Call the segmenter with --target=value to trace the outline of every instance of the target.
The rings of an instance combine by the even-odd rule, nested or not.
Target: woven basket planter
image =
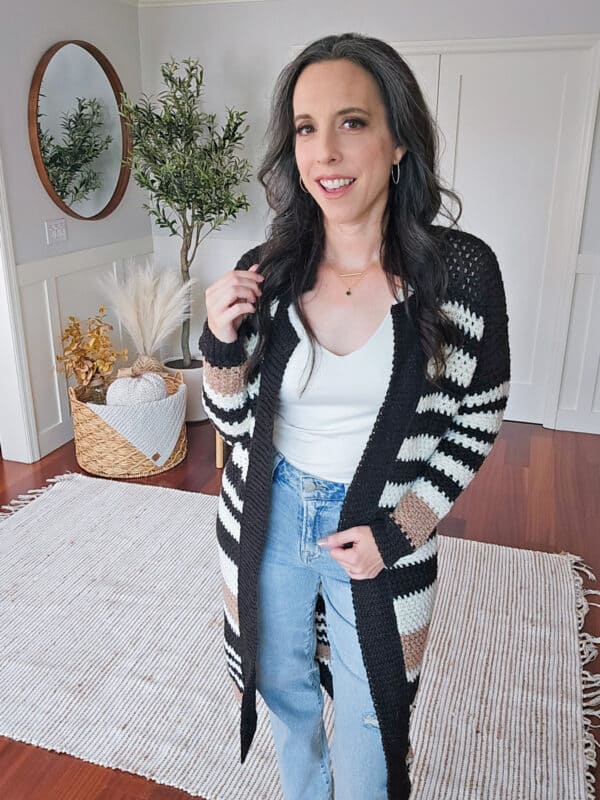
[[[112,478],[133,478],[149,476],[167,471],[181,462],[187,454],[187,439],[184,404],[179,435],[175,445],[167,460],[160,466],[142,452],[97,414],[90,405],[78,399],[78,387],[68,387],[74,432],[76,460],[80,467],[90,474]],[[168,397],[178,392],[181,386],[185,389],[181,372],[163,376],[167,387]],[[130,414],[134,406],[111,406],[112,411],[122,408],[124,414]],[[155,405],[152,403],[139,404],[139,413],[143,414],[143,406]]]

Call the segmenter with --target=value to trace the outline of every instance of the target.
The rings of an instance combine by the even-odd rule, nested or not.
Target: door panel
[[[512,367],[511,393],[506,418],[554,425],[576,269],[576,252],[572,239],[573,229],[580,230],[580,213],[578,218],[579,169],[585,129],[591,50],[547,50],[444,53],[441,58],[437,119],[443,135],[440,167],[441,177],[461,195],[465,210],[458,225],[488,242],[497,255],[504,276],[509,314]]]

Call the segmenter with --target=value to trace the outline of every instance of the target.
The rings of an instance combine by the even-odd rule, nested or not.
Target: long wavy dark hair
[[[381,262],[394,297],[399,300],[396,287],[399,278],[404,298],[408,298],[407,282],[415,292],[415,323],[425,356],[424,377],[437,387],[446,365],[444,345],[455,345],[461,342],[460,331],[441,309],[448,283],[447,269],[442,254],[442,242],[448,228],[431,224],[439,211],[456,227],[462,212],[462,203],[456,193],[443,187],[437,173],[438,131],[413,72],[395,49],[381,40],[356,33],[324,36],[311,43],[280,72],[272,97],[269,126],[266,133],[267,147],[257,175],[265,190],[268,203],[275,213],[265,242],[260,248],[259,271],[265,275],[255,313],[244,320],[258,335],[257,343],[246,364],[245,373],[249,380],[253,379],[268,348],[271,328],[270,304],[275,297],[291,299],[310,339],[312,362],[308,380],[314,368],[316,336],[299,302],[301,295],[313,287],[325,247],[325,235],[322,212],[313,197],[301,189],[295,155],[295,129],[293,117],[293,93],[300,74],[310,64],[331,60],[346,59],[368,71],[375,80],[385,107],[388,125],[395,143],[408,148],[399,164],[400,178],[397,184],[390,179],[388,199],[382,222]],[[459,214],[453,217],[442,203],[442,192],[458,202]],[[428,375],[427,360],[432,357],[433,373]],[[410,317],[409,302],[404,302],[404,308]]]

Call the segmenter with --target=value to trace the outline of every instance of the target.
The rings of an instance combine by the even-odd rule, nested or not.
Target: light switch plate
[[[51,245],[59,242],[63,242],[67,241],[67,235],[65,219],[63,218],[52,220],[46,220],[45,224],[47,245]]]

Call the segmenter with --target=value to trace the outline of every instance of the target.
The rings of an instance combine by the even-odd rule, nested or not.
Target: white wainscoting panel
[[[106,318],[113,326],[111,339],[115,349],[132,348],[132,343],[108,305],[110,300],[96,285],[95,278],[108,271],[121,275],[129,262],[141,263],[153,252],[152,236],[142,238],[19,265],[17,271],[30,381],[32,389],[40,452],[42,457],[74,437],[65,376],[56,370],[56,356],[62,354],[61,336],[70,316],[78,317],[85,331],[87,319],[96,315],[101,304],[106,305]]]

